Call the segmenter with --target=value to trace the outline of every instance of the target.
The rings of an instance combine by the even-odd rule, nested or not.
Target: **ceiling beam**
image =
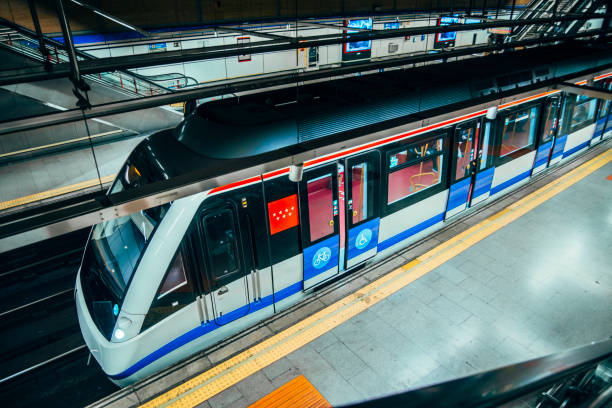
[[[301,82],[313,81],[360,72],[410,64],[422,63],[443,58],[450,58],[533,45],[552,43],[565,39],[571,39],[589,36],[599,33],[611,33],[612,29],[581,32],[568,36],[555,36],[545,39],[531,39],[495,45],[484,45],[467,47],[445,52],[403,56],[379,61],[371,61],[339,67],[301,72],[282,73],[268,77],[258,78],[244,78],[226,81],[204,87],[181,90],[172,93],[95,105],[84,111],[76,109],[10,121],[0,123],[0,135],[78,121],[155,107],[191,100],[234,93],[251,91]]]
[[[612,100],[612,91],[595,87],[583,85],[578,85],[566,82],[562,82],[556,86],[557,89],[565,91],[572,94],[582,95],[594,98],[608,100]]]
[[[135,31],[145,37],[151,37],[154,35],[149,32],[123,20],[86,3],[85,3],[80,0],[69,0],[73,3],[84,8],[85,8],[102,17],[117,24],[129,29],[130,30]]]
[[[322,23],[317,23],[305,21],[300,21],[299,20],[298,25],[309,26],[319,28],[328,28],[337,29],[343,31],[347,29],[347,27],[338,25]],[[365,29],[363,28],[350,27],[351,32],[352,31],[359,32],[375,32],[380,30]]]
[[[102,58],[80,62],[80,70],[83,75],[169,64],[236,56],[248,53],[253,54],[282,51],[298,48],[316,47],[362,41],[403,37],[408,36],[434,34],[448,32],[481,30],[498,27],[522,26],[536,24],[548,24],[556,22],[583,20],[594,18],[602,18],[608,14],[583,14],[579,16],[560,16],[545,18],[515,20],[511,21],[505,20],[463,25],[417,27],[393,30],[384,30],[361,32],[354,33],[348,36],[343,33],[291,38],[284,38],[250,43],[247,47],[243,44],[233,44],[165,52]],[[43,67],[31,67],[0,72],[0,85],[8,85],[18,83],[52,79],[69,76],[70,69],[67,63],[53,65],[51,72],[45,71]],[[538,39],[538,42],[546,42],[546,39]],[[598,33],[592,30],[593,35]]]
[[[266,38],[273,40],[278,40],[293,41],[294,39],[290,37],[265,32],[249,30],[238,28],[222,26],[217,26],[213,28],[218,32],[235,33],[239,33],[251,36],[255,36],[259,37]]]

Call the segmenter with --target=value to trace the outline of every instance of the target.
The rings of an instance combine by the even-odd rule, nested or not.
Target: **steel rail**
[[[39,299],[28,303],[0,313],[0,318],[4,317],[13,313],[27,308],[35,305],[42,302],[58,297],[74,291],[74,288],[69,288],[48,296]]]
[[[229,57],[245,54],[254,54],[289,50],[293,49],[325,46],[353,42],[460,31],[471,31],[499,27],[518,27],[527,25],[542,24],[604,18],[608,17],[612,14],[594,13],[576,15],[556,16],[545,18],[514,20],[502,20],[471,24],[407,28],[405,29],[364,32],[319,35],[315,36],[280,39],[241,44],[221,45],[211,47],[128,56],[110,57],[80,62],[79,67],[82,74],[90,74],[160,65]],[[51,72],[44,71],[44,67],[25,68],[7,71],[0,75],[0,85],[5,85],[66,77],[70,75],[70,68],[67,63],[55,64]]]
[[[171,93],[96,105],[84,111],[75,109],[0,123],[0,135],[67,123],[104,116],[151,108],[190,100],[267,88],[301,82],[312,81],[383,68],[426,62],[434,60],[446,59],[481,53],[549,43],[598,35],[604,35],[612,32],[612,28],[585,31],[567,36],[563,35],[553,36],[543,39],[531,39],[508,43],[461,48],[443,52],[414,55],[320,70],[288,73],[265,78],[243,79],[215,85],[184,90]]]
[[[0,384],[4,383],[10,380],[23,375],[40,368],[53,362],[86,348],[85,344],[82,345],[63,353],[49,359],[20,371],[4,378],[0,379]]]

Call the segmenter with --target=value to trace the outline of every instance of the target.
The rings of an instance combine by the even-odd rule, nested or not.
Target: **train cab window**
[[[147,314],[145,317],[141,331],[143,331],[152,326],[171,314],[191,303],[195,300],[194,286],[186,269],[185,258],[182,250],[179,250],[172,261],[168,270],[160,286],[157,291]]]
[[[501,144],[499,155],[500,158],[507,156],[517,151],[530,146],[534,144],[535,139],[538,107],[533,107],[508,114],[505,118],[503,124]]]
[[[443,139],[439,138],[422,143],[414,145],[405,149],[390,154],[388,160],[388,191],[387,204],[393,203],[426,189],[439,184],[441,180],[443,157]]]
[[[204,219],[204,226],[209,258],[210,271],[214,280],[217,281],[236,272],[239,270],[236,229],[233,212],[228,207],[213,214],[207,215]]]
[[[310,241],[314,242],[321,238],[334,233],[333,216],[333,193],[332,189],[333,175],[330,173],[308,181],[307,186],[308,203],[309,213]]]
[[[597,105],[597,99],[592,98],[582,95],[576,95],[575,103],[571,119],[570,128],[570,133],[574,132],[583,128],[594,122]]]

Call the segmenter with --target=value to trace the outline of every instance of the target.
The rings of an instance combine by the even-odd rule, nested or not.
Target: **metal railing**
[[[588,345],[520,363],[511,365],[439,384],[432,385],[385,397],[346,406],[347,408],[386,407],[394,406],[409,407],[428,407],[433,406],[456,407],[495,407],[546,390],[542,394],[533,396],[538,404],[540,400],[555,403],[547,406],[580,406],[592,408],[603,408],[612,403],[612,383],[608,382],[612,366],[612,339],[599,341]]]

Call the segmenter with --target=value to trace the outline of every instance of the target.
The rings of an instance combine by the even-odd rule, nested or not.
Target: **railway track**
[[[88,231],[79,231],[61,239],[0,255],[0,307],[0,397],[12,407],[41,406],[80,406],[97,400],[117,389],[107,378],[95,362],[88,363],[89,354],[79,330],[74,301],[74,283]]]

